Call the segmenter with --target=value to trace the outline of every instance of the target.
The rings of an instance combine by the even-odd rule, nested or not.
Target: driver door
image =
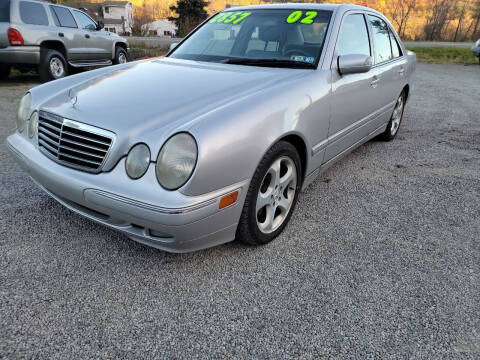
[[[74,9],[74,14],[80,29],[83,31],[85,48],[88,55],[88,60],[111,60],[113,56],[112,52],[113,50],[111,41],[107,36],[102,36],[107,34],[97,29],[97,23],[84,13]]]
[[[324,162],[331,160],[344,153],[349,149],[368,135],[371,118],[376,109],[376,90],[378,83],[373,69],[365,73],[348,74],[342,75],[338,73],[338,56],[356,54],[372,56],[372,49],[370,43],[367,22],[363,13],[348,13],[344,16],[338,37],[331,70],[332,78],[331,117],[328,141]]]

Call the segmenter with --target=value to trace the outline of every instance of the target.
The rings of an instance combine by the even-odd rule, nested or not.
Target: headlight
[[[178,133],[170,138],[163,146],[158,155],[156,166],[156,175],[160,185],[169,190],[174,190],[179,188],[187,182],[194,170],[197,159],[197,145],[195,139],[190,135],[186,133]]]
[[[29,138],[33,138],[35,134],[37,129],[38,119],[38,113],[35,111],[31,116],[29,121],[28,134]]]
[[[131,148],[127,157],[125,165],[127,174],[130,178],[134,179],[138,179],[144,175],[148,168],[150,161],[150,151],[147,145],[140,143]]]
[[[24,128],[25,128],[25,124],[28,118],[31,106],[31,94],[27,93],[21,100],[18,110],[17,115],[17,128],[19,132],[23,132]]]
[[[480,47],[480,39],[478,40],[477,41],[475,45]]]

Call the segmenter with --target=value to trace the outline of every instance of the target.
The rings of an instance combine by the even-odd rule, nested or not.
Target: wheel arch
[[[304,179],[306,172],[308,161],[308,157],[307,146],[305,140],[300,135],[296,133],[292,133],[284,136],[279,139],[273,144],[270,146],[273,146],[280,141],[284,141],[289,143],[294,146],[300,156],[302,169],[302,183]]]
[[[68,58],[68,53],[65,46],[61,41],[55,40],[45,40],[47,41],[43,41],[40,45],[41,50],[45,50],[46,49],[51,50],[55,50],[61,53],[64,57],[67,62]]]

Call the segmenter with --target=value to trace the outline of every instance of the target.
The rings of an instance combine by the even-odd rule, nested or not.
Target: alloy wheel
[[[394,109],[393,115],[392,116],[391,127],[390,131],[392,136],[396,134],[399,128],[401,120],[402,120],[404,105],[404,99],[401,95],[398,99]]]
[[[57,57],[52,57],[50,60],[50,65],[49,63],[51,73],[55,78],[59,78],[64,76],[65,72],[64,65],[62,61]]]
[[[273,232],[279,228],[284,222],[288,215],[292,206],[295,197],[297,186],[297,170],[294,162],[289,156],[282,156],[273,162],[263,179],[257,195],[256,204],[256,219],[258,227],[262,233],[268,234]]]

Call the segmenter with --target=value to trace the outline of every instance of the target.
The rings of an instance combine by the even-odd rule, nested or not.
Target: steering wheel
[[[284,56],[293,55],[299,55],[307,57],[311,57],[311,55],[302,50],[291,49],[284,52]]]

